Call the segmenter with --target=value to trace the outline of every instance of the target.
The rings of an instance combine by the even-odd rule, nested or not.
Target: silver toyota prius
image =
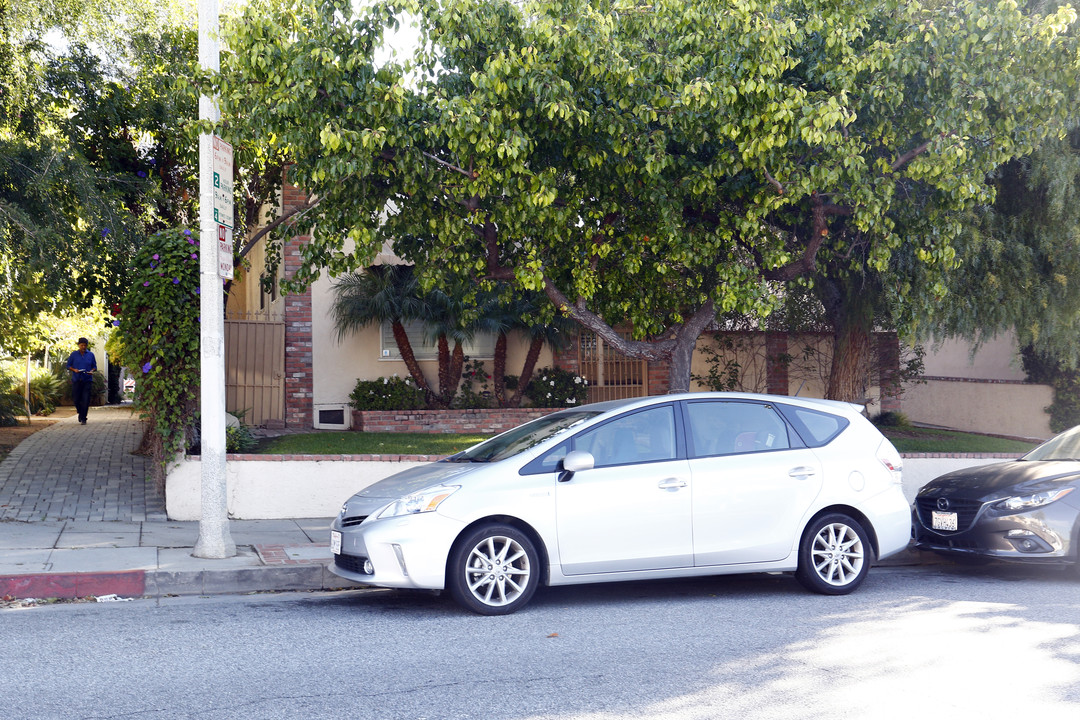
[[[901,490],[901,455],[862,414],[861,406],[824,400],[735,393],[692,393],[606,402],[562,410],[520,426],[446,459],[402,472],[368,486],[349,499],[331,526],[332,572],[353,581],[381,587],[447,590],[463,607],[485,615],[510,614],[527,604],[539,586],[756,572],[791,571],[806,588],[823,594],[847,594],[861,585],[873,561],[905,549],[911,534],[910,508]]]

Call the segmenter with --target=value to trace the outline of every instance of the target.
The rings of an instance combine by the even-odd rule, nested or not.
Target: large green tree
[[[959,213],[993,198],[985,175],[1063,129],[1076,86],[1077,48],[1066,32],[1076,16],[1067,8],[1045,16],[1026,15],[1013,3],[944,2],[793,0],[564,0],[522,4],[498,0],[394,2],[357,13],[348,1],[261,0],[228,32],[231,50],[218,83],[223,105],[237,119],[226,131],[280,149],[296,162],[296,182],[321,201],[307,219],[318,228],[295,282],[303,285],[324,268],[335,274],[361,266],[387,241],[437,281],[468,275],[544,292],[558,308],[630,356],[671,360],[671,388],[686,389],[695,339],[720,311],[766,316],[791,282],[813,285],[837,336],[829,396],[861,399],[855,375],[879,306],[944,291],[940,273],[955,263]],[[414,63],[375,62],[383,32],[407,10],[418,10],[424,44]],[[924,287],[894,273],[897,253],[920,266]],[[615,328],[629,325],[634,339],[624,340]]]

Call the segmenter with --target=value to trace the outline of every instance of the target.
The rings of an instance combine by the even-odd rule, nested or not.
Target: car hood
[[[458,481],[484,467],[484,464],[468,463],[435,462],[408,469],[376,482],[353,495],[348,501],[348,515],[367,515],[392,501],[432,486],[443,483],[454,484]]]
[[[957,470],[938,477],[925,485],[920,491],[919,495],[962,495],[978,497],[999,493],[1015,487],[1035,484],[1073,481],[1080,478],[1080,461],[1011,461],[1003,463],[990,464]]]

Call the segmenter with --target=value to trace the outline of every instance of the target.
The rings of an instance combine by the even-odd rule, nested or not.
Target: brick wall
[[[285,345],[285,426],[291,428],[311,429],[314,425],[313,400],[313,365],[311,292],[309,287],[303,293],[286,295],[284,299]],[[290,279],[299,267],[301,248],[310,240],[310,236],[298,236],[285,243],[282,260],[285,277]],[[290,186],[286,185],[285,192],[289,192]]]
[[[510,409],[426,410],[402,411],[353,411],[353,429],[368,432],[391,432],[492,434],[502,432],[529,421],[557,411],[549,408]]]
[[[766,361],[766,392],[770,394],[789,395],[789,364],[784,360],[788,353],[788,334],[777,332],[765,332]]]

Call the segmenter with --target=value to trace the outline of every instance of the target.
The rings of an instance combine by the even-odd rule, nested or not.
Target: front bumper
[[[924,517],[917,504],[913,510],[914,543],[916,548],[954,556],[983,557],[1009,561],[1052,564],[1068,564],[1077,562],[1077,533],[1078,511],[1067,503],[1054,503],[1028,512],[1002,515],[993,513],[988,504],[981,509],[970,524],[956,531],[933,530],[930,517]]]
[[[466,525],[434,512],[383,519],[370,518],[357,526],[343,527],[340,518],[335,519],[330,531],[341,533],[341,552],[335,555],[329,569],[336,575],[355,582],[384,587],[422,589],[444,589],[446,564],[453,542]],[[370,561],[372,573],[364,572],[364,561]]]

